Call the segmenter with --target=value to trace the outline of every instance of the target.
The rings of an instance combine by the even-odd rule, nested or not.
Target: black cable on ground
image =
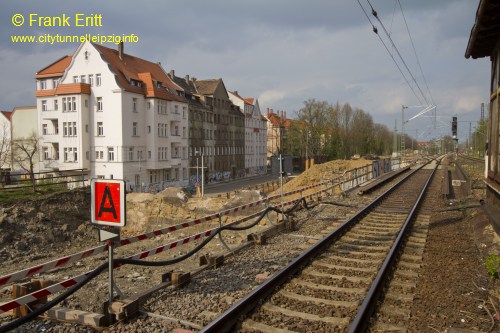
[[[21,325],[30,321],[36,317],[47,311],[70,296],[84,286],[108,267],[108,262],[102,264],[88,274],[85,279],[70,288],[65,292],[47,303],[37,308],[25,316],[20,318],[5,325],[0,327],[0,333],[8,332],[8,331],[18,327]]]
[[[206,238],[192,250],[185,254],[176,258],[162,261],[150,261],[131,259],[121,258],[113,260],[113,266],[117,267],[128,264],[142,266],[168,266],[182,261],[190,257],[199,251],[217,235],[224,230],[239,231],[250,229],[259,223],[269,211],[273,211],[279,214],[289,215],[302,204],[305,209],[312,209],[319,204],[309,205],[305,199],[298,200],[289,210],[283,211],[274,207],[267,207],[261,214],[257,220],[250,224],[244,226],[228,225],[219,227],[215,232]],[[24,316],[5,325],[0,327],[0,333],[3,333],[18,327],[32,320],[61,302],[73,294],[84,286],[94,278],[103,272],[108,266],[108,262],[102,264],[92,271],[81,281],[67,290],[62,294]]]

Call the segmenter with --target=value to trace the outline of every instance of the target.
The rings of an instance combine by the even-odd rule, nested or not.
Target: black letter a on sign
[[[110,191],[109,187],[107,185],[104,190],[103,197],[100,206],[98,214],[98,217],[101,217],[103,212],[110,212],[112,213],[114,218],[116,219],[117,218],[117,214],[114,205]],[[109,207],[105,207],[105,203],[107,199],[111,205]]]

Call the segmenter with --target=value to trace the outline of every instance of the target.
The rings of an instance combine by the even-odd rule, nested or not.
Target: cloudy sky
[[[189,75],[199,79],[222,78],[228,90],[237,90],[242,96],[258,98],[263,112],[268,108],[285,111],[292,119],[307,99],[351,104],[371,114],[375,122],[384,124],[393,129],[396,120],[401,128],[401,106],[406,104],[405,121],[424,109],[420,105],[436,104],[436,118],[429,113],[407,122],[407,133],[422,140],[451,134],[451,116],[459,116],[459,137],[465,141],[471,123],[473,129],[480,116],[480,104],[488,101],[490,59],[465,59],[464,55],[479,0],[358,0],[236,0],[104,0],[24,0],[0,2],[0,68],[3,78],[0,82],[0,110],[9,110],[18,105],[34,105],[35,73],[59,58],[74,52],[79,44],[12,43],[12,35],[135,34],[140,42],[125,44],[125,52],[155,62],[160,62],[167,72],[174,69],[177,76]],[[58,16],[65,14],[71,18],[69,27],[29,27],[29,15]],[[73,18],[76,13],[102,15],[102,27],[75,27]],[[15,14],[22,14],[26,21],[18,28],[11,22]],[[360,2],[379,32],[377,37],[362,9]],[[386,28],[404,61],[404,65],[385,33]],[[370,3],[377,12],[383,26],[370,13]],[[405,77],[400,72],[391,56],[396,60]],[[414,54],[410,35],[418,57]]]

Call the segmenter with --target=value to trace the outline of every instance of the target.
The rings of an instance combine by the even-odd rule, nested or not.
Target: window
[[[43,147],[43,159],[45,160],[49,160],[49,154],[48,147]]]
[[[56,99],[54,99],[53,104],[54,106],[54,110],[57,111],[58,109],[58,100]]]
[[[67,122],[63,122],[63,136],[68,136],[68,129],[67,124],[68,124]]]
[[[65,147],[63,151],[64,152],[63,154],[64,162],[67,162],[68,160],[68,148]]]
[[[102,97],[97,97],[97,111],[101,111],[99,112],[103,111],[103,108]]]
[[[42,124],[42,133],[43,135],[47,135],[48,133],[48,125],[46,124]]]
[[[64,97],[62,98],[63,108],[63,112],[70,111],[76,111],[76,97]]]
[[[138,123],[137,122],[133,122],[133,136],[138,136],[137,125]]]
[[[43,90],[47,89],[47,84],[46,80],[41,80],[39,81],[40,85],[39,83],[40,90]]]
[[[152,133],[151,132],[151,126],[149,125],[148,124],[147,129],[148,134]]]
[[[129,161],[133,161],[133,147],[131,147],[130,146],[129,151],[128,157]]]
[[[56,89],[59,83],[59,79],[54,79],[52,80],[53,88],[54,89]]]
[[[78,160],[77,148],[75,146],[73,149],[73,161],[75,162],[79,161]]]
[[[78,76],[73,76],[73,83],[79,83],[80,81],[80,77]]]
[[[81,83],[86,83],[86,75],[81,75],[80,77]]]
[[[88,79],[89,77],[89,82],[90,86],[93,86],[94,84],[94,76],[93,74],[89,74]]]
[[[166,101],[162,100],[160,100],[158,101],[157,112],[159,114],[167,114],[167,108]]]
[[[77,136],[77,131],[76,122],[71,123],[73,124],[73,136]]]
[[[114,148],[110,147],[108,147],[108,161],[114,161]]]
[[[133,106],[132,111],[136,113],[137,111],[138,113],[137,106],[137,98],[133,98],[133,102],[132,100]]]
[[[102,136],[104,135],[103,126],[103,122],[97,122],[97,136]]]
[[[47,101],[46,100],[42,100],[41,103],[42,111],[47,111],[48,109],[47,105]]]
[[[96,74],[96,86],[101,86],[102,81],[101,78],[101,74]]]
[[[86,151],[86,160],[89,160],[90,156],[90,155],[89,151]]]
[[[104,156],[103,158],[103,151],[101,150],[96,150],[96,160],[103,160]]]

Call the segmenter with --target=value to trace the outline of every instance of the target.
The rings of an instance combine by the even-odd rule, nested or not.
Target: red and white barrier
[[[80,260],[85,258],[105,252],[107,248],[105,244],[97,247],[85,250],[75,254],[35,266],[6,275],[0,277],[0,286],[30,277],[35,274],[39,274]],[[215,214],[168,227],[128,238],[120,240],[120,246],[126,245],[155,237],[210,221],[226,215],[234,214],[243,210],[255,207],[266,202],[280,197],[280,195],[276,195],[263,200],[261,200],[226,210]],[[323,185],[332,181],[330,180],[320,183],[289,192],[283,194],[286,196],[294,194]]]
[[[0,313],[9,311],[20,306],[27,304],[63,290],[72,286],[82,281],[91,272],[88,272],[81,275],[50,286],[13,300],[0,305]],[[126,259],[140,260],[169,250],[177,247],[209,236],[215,233],[219,228],[214,228],[182,239],[175,242],[169,243],[153,249],[127,257]],[[334,187],[335,186],[330,187],[291,201],[283,203],[284,206],[288,206],[293,205],[300,200],[313,197]],[[264,211],[261,211],[233,222],[230,224],[237,224],[259,216]],[[220,213],[210,217],[211,220],[216,216],[218,217]],[[235,213],[237,210],[232,209]],[[115,268],[119,268],[118,264]],[[202,218],[201,221],[195,224],[201,223]],[[241,207],[247,206],[246,204]],[[138,240],[143,240],[138,238]],[[101,247],[106,248],[106,246]],[[91,254],[86,255],[90,256]]]

